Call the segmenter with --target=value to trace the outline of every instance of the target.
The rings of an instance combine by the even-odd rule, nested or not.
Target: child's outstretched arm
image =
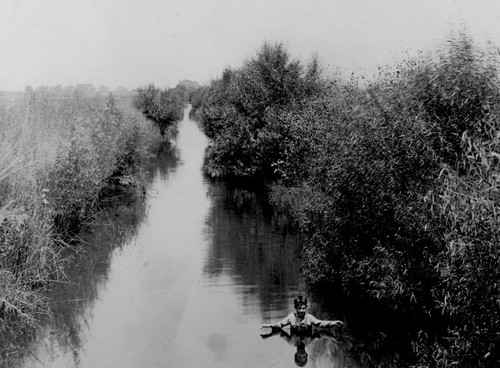
[[[338,326],[342,326],[343,324],[343,322],[339,320],[334,320],[330,321],[326,320],[320,320],[313,316],[311,316],[311,320],[312,324],[318,327],[322,328],[326,328]]]
[[[263,324],[261,325],[261,329],[266,328],[280,329],[290,324],[290,315],[289,315],[282,320],[274,324]]]

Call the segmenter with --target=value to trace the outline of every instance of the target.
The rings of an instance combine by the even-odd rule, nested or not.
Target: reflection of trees
[[[311,350],[319,354],[325,351],[330,355],[342,356],[356,364],[350,366],[362,368],[377,367],[393,368],[411,366],[410,361],[413,355],[410,338],[410,331],[415,328],[408,316],[400,315],[382,305],[369,303],[365,300],[358,300],[345,295],[322,289],[312,292],[315,300],[311,309],[311,313],[326,318],[341,318],[345,323],[339,338],[340,343],[335,350],[330,349],[327,342],[318,343],[311,346]]]
[[[210,277],[230,276],[235,284],[254,286],[237,288],[245,301],[246,295],[253,298],[258,297],[263,315],[272,309],[288,310],[291,300],[286,294],[288,290],[297,288],[300,281],[299,239],[296,235],[277,230],[271,225],[278,222],[265,200],[257,191],[225,183],[215,182],[208,186],[208,194],[212,199],[212,206],[206,221],[207,234],[209,238],[209,249],[204,271]],[[411,348],[402,319],[394,320],[394,315],[380,308],[347,298],[345,295],[333,295],[330,290],[308,291],[311,300],[310,313],[320,318],[329,320],[340,319],[347,324],[341,329],[333,329],[336,338],[326,335],[306,341],[309,355],[309,365],[316,367],[346,366],[359,368],[380,367],[397,367],[408,366],[406,359],[411,356]]]
[[[150,171],[150,176],[151,180],[157,173],[159,176],[162,180],[166,180],[171,170],[179,164],[180,154],[178,148],[167,141],[162,141],[158,147],[156,156],[154,162],[155,162],[154,169]]]
[[[274,328],[268,334],[261,334],[261,337],[266,339],[274,336],[278,336],[295,348],[290,352],[295,354],[296,364],[300,366],[310,365],[317,368],[322,367],[337,367],[370,368],[374,367],[387,368],[396,368],[409,366],[408,362],[404,360],[404,348],[399,340],[392,338],[388,338],[379,331],[378,336],[374,336],[373,330],[369,336],[354,336],[351,329],[343,327],[335,327],[330,329],[321,329],[313,328],[312,333],[294,333],[290,331]]]
[[[245,293],[253,296],[258,293],[262,311],[266,311],[280,304],[285,308],[289,307],[290,300],[285,296],[287,291],[297,286],[299,279],[299,270],[298,251],[299,241],[297,236],[283,231],[278,231],[272,227],[272,212],[255,190],[238,187],[220,182],[209,185],[208,194],[213,200],[211,209],[206,220],[207,231],[210,238],[208,256],[204,271],[211,277],[217,277],[223,274],[230,275],[237,284],[254,286],[249,288],[241,288],[241,292],[245,301]]]
[[[313,367],[357,367],[349,356],[345,354],[341,346],[344,342],[342,340],[342,336],[336,329],[330,330],[321,329],[306,333],[295,333],[280,329],[273,328],[271,332],[265,335],[261,334],[261,337],[265,339],[270,337],[277,336],[281,337],[286,342],[294,347],[294,359],[297,366],[306,366],[309,360],[314,362]],[[306,351],[306,347],[309,352]]]
[[[202,119],[201,118],[195,109],[190,109],[189,112],[189,119],[198,123],[201,122]]]

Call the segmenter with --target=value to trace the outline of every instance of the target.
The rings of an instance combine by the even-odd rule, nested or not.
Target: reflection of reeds
[[[39,321],[39,314],[47,310],[42,291],[53,285],[53,281],[62,279],[64,261],[61,254],[70,235],[75,233],[81,224],[92,219],[98,209],[98,201],[104,193],[116,193],[116,188],[125,187],[140,189],[143,175],[143,165],[149,156],[148,148],[157,137],[157,133],[151,124],[125,100],[119,102],[112,97],[102,97],[88,89],[77,87],[75,91],[70,90],[42,88],[34,92],[29,91],[11,101],[0,100],[0,361],[5,361],[9,355],[19,349],[14,340]]]
[[[55,289],[49,303],[52,318],[47,318],[44,323],[46,329],[52,331],[50,336],[57,341],[59,346],[70,349],[74,356],[78,356],[85,330],[88,325],[90,316],[89,312],[97,298],[100,287],[107,279],[113,250],[131,241],[135,235],[139,224],[144,217],[146,207],[144,201],[129,200],[127,204],[126,198],[120,198],[98,216],[94,224],[92,233],[83,234],[79,241],[82,246],[78,254],[72,253],[71,260],[68,266],[67,282],[58,284]],[[42,334],[41,338],[47,337]]]

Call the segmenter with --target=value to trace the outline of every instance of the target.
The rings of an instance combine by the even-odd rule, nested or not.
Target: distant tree
[[[126,87],[122,86],[118,86],[113,92],[114,95],[117,96],[127,96],[131,94],[131,93]]]
[[[88,97],[94,95],[96,92],[95,88],[93,84],[78,84],[76,87],[75,92],[73,93],[75,93],[77,97]]]
[[[32,86],[28,85],[25,88],[24,93],[24,97],[25,101],[32,103],[35,101],[35,96],[34,91]]]
[[[105,96],[109,95],[110,91],[109,87],[104,85],[102,85],[98,88],[98,92],[101,96]]]
[[[64,90],[64,94],[67,96],[73,96],[76,90],[76,87],[72,85],[67,85],[69,86],[65,86],[63,90]]]
[[[202,104],[209,90],[209,86],[200,86],[200,87],[190,93],[189,97],[189,101],[194,109],[198,109]]]
[[[199,88],[199,86],[200,86],[198,82],[189,80],[182,80],[178,82],[177,87],[182,86],[188,91],[193,91]]]
[[[65,93],[64,92],[63,88],[61,84],[59,84],[51,88],[51,92],[55,95],[57,96],[61,96]]]
[[[40,94],[41,93],[48,93],[50,91],[49,87],[45,85],[42,85],[36,88],[36,93]]]
[[[154,84],[151,84],[145,88],[138,88],[135,93],[133,100],[133,105],[147,117],[150,120],[156,123],[162,135],[164,135],[169,126],[173,125],[174,123],[182,118],[182,112],[184,104],[182,95],[174,89],[168,90],[162,90],[154,86]]]

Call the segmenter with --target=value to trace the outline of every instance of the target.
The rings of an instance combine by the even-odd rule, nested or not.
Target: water
[[[151,195],[145,204],[120,202],[103,215],[92,237],[85,239],[86,245],[71,266],[68,281],[55,290],[52,302],[53,318],[45,322],[35,338],[15,365],[26,367],[96,368],[159,367],[295,367],[295,353],[306,351],[308,358],[307,367],[348,367],[392,366],[381,362],[393,361],[397,355],[391,347],[375,360],[369,353],[374,352],[380,355],[380,344],[377,336],[358,340],[351,335],[334,330],[333,334],[299,341],[286,335],[263,338],[260,333],[261,322],[276,322],[291,311],[293,297],[302,291],[298,259],[299,238],[295,234],[277,229],[269,210],[253,190],[210,181],[202,173],[202,159],[208,142],[186,109],[174,146],[159,153],[156,169],[152,177]],[[313,302],[310,309],[324,319],[343,319],[338,313]]]

